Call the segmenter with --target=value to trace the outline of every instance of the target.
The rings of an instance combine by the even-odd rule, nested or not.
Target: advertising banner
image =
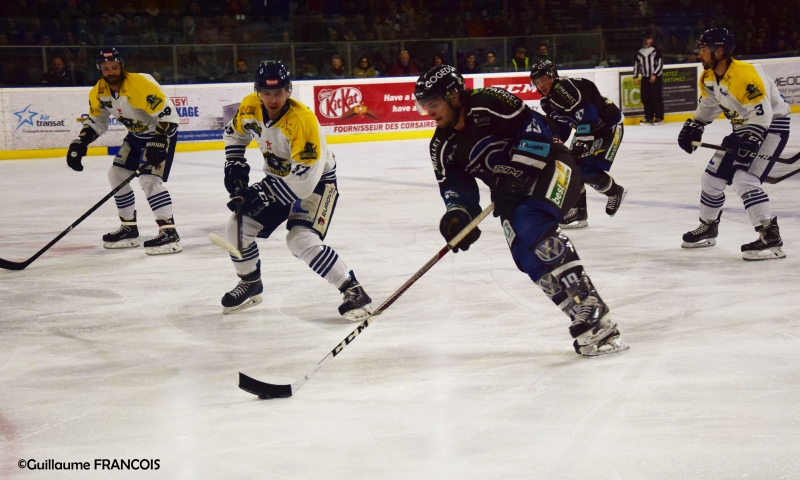
[[[694,111],[697,107],[698,93],[697,84],[698,80],[696,67],[682,67],[684,68],[665,69],[662,76],[663,84],[663,91],[662,95],[665,114]],[[641,101],[641,84],[635,84],[633,78],[632,71],[624,72],[619,72],[621,107],[624,115],[641,115],[645,112]],[[650,81],[640,77],[640,82]]]
[[[770,76],[781,93],[791,105],[800,105],[800,62],[787,62],[785,63],[771,63],[761,64],[765,72]]]
[[[539,102],[541,98],[541,94],[535,89],[531,83],[529,74],[526,73],[521,75],[512,75],[500,77],[487,77],[483,79],[484,88],[495,87],[503,89],[516,96],[527,103],[531,101]]]

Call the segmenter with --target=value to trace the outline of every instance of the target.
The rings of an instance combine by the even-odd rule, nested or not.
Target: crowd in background
[[[576,66],[606,66],[631,65],[644,29],[652,29],[668,63],[694,61],[693,44],[704,29],[725,25],[736,34],[738,57],[794,56],[800,49],[800,0],[778,0],[759,4],[754,0],[715,3],[684,0],[298,0],[3,0],[0,4],[0,46],[17,46],[0,50],[0,85],[80,85],[94,82],[98,75],[92,70],[94,53],[99,46],[121,46],[141,71],[152,70],[162,81],[190,82],[250,81],[255,62],[268,58],[291,59],[296,78],[343,78],[415,74],[437,63],[455,64],[466,73],[527,70],[531,61],[547,57]],[[580,58],[564,55],[574,45],[561,43],[562,57],[554,57],[558,35],[593,33],[598,40],[591,54]],[[464,47],[455,42],[438,42],[434,39],[470,39]],[[500,37],[513,38],[509,43],[487,40]],[[239,45],[238,50],[223,48],[219,45]],[[273,43],[272,50],[255,46]],[[178,51],[171,46],[187,45]]]

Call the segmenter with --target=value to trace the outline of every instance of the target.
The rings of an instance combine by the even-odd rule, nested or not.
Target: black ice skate
[[[777,222],[777,217],[773,217],[769,222],[760,226],[755,228],[756,232],[759,233],[759,239],[748,244],[742,245],[741,250],[743,254],[743,259],[749,261],[786,258],[786,254],[782,250],[783,243],[781,239]]]
[[[620,333],[616,325],[608,316],[609,309],[597,293],[585,272],[578,284],[570,289],[570,295],[576,303],[570,311],[573,321],[569,328],[571,336],[575,339],[572,345],[577,353],[587,357],[594,357],[623,351],[631,348],[620,339]]]
[[[608,215],[612,217],[616,214],[622,203],[627,193],[627,190],[619,184],[615,184],[614,187],[613,193],[609,192],[605,211]]]
[[[338,308],[340,315],[344,316],[349,322],[361,321],[367,318],[373,311],[371,304],[371,299],[366,293],[363,288],[356,279],[353,271],[349,271],[350,279],[345,282],[340,289],[344,297],[344,301]]]
[[[564,216],[560,225],[561,228],[566,229],[571,229],[584,228],[588,227],[588,212],[586,207],[572,207]]]
[[[229,314],[249,308],[261,303],[262,299],[261,294],[263,291],[263,285],[260,278],[260,269],[250,274],[242,277],[241,280],[235,288],[224,295],[221,302],[223,307],[223,314]]]
[[[120,216],[121,224],[120,228],[113,232],[103,235],[104,248],[109,249],[129,248],[136,247],[140,245],[138,238],[139,234],[136,219],[136,213],[135,210],[132,220],[127,220]]]
[[[180,238],[175,228],[175,224],[173,218],[165,220],[157,219],[156,221],[160,229],[158,236],[150,240],[144,241],[145,252],[149,255],[154,255],[178,253],[183,251],[179,244]]]
[[[718,235],[718,225],[719,225],[722,211],[721,210],[716,220],[710,221],[706,221],[701,218],[700,220],[701,224],[698,228],[683,235],[683,239],[682,248],[697,248],[714,246],[716,243],[716,238]]]

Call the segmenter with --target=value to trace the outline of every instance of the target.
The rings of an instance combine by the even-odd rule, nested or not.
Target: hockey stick
[[[290,384],[272,384],[259,381],[239,372],[238,381],[239,388],[262,399],[291,397],[321,368],[323,364],[337,355],[373,322],[375,318],[388,308],[413,284],[429,270],[445,255],[452,249],[483,220],[493,211],[495,203],[491,203],[457,235],[396,291],[390,296],[365,320],[319,362],[305,373],[303,377]]]
[[[799,173],[800,173],[800,169],[797,169],[778,177],[774,177],[768,176],[763,180],[764,183],[771,184],[776,184]]]
[[[235,247],[224,238],[216,233],[209,233],[209,240],[214,244],[227,251],[241,261],[243,257],[241,253],[242,249],[242,203],[238,201],[235,216],[237,227],[237,244]],[[240,180],[236,180],[237,189],[242,189],[242,184]]]
[[[143,169],[151,165],[146,162],[140,169],[135,171],[125,180],[116,187],[85,213],[33,256],[24,262],[16,262],[0,259],[0,268],[11,270],[21,270],[25,268],[38,258],[91,214],[95,211],[116,193],[127,185],[135,178],[142,174]]]
[[[769,155],[758,154],[752,155],[756,158],[772,161],[783,164],[794,164],[800,157],[800,152],[791,157],[786,159],[778,157],[769,156]],[[692,145],[696,147],[700,147],[712,149],[728,153],[733,152],[729,149],[721,146],[699,142],[692,142]]]

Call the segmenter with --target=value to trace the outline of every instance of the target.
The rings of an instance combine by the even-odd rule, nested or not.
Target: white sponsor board
[[[771,63],[753,62],[761,64],[766,72],[772,79],[781,93],[791,105],[800,105],[800,60],[791,60],[787,59],[778,63]]]

